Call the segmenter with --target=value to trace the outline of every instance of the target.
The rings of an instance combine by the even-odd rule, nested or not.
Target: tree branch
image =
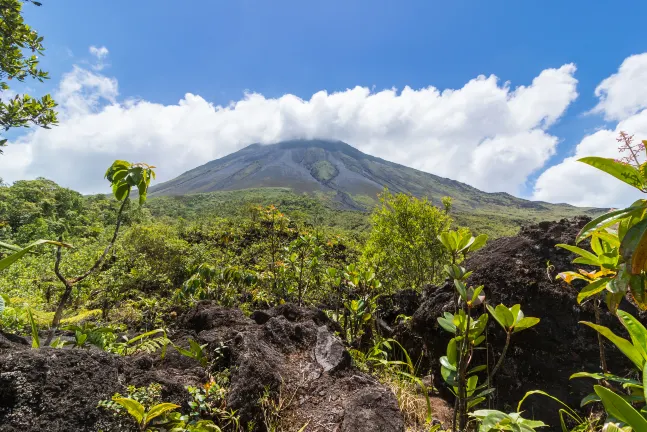
[[[90,269],[83,274],[69,281],[73,284],[80,282],[89,276],[100,268],[109,252],[114,245],[116,241],[122,220],[122,215],[127,201],[129,201],[129,193],[124,199],[120,208],[118,212],[116,226],[112,238],[110,242],[106,247],[101,255]]]

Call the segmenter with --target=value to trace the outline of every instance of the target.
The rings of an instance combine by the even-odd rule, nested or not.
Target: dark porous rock
[[[121,357],[95,350],[40,348],[0,353],[0,423],[2,431],[19,431],[80,432],[101,430],[111,432],[136,430],[129,418],[116,417],[96,405],[101,400],[110,399],[115,392],[125,392],[125,385],[145,386],[154,382],[162,384],[164,401],[186,404],[187,394],[184,385],[197,385],[206,376],[188,375],[182,371],[170,369],[152,370],[148,362],[135,357]],[[139,367],[145,362],[144,368]]]
[[[252,314],[252,319],[243,320],[235,317],[236,312],[210,305],[199,304],[199,312],[189,311],[187,317],[215,317],[225,328],[228,320],[223,318],[232,312],[231,321],[236,322],[234,335],[224,328],[217,328],[202,324],[198,327],[198,342],[208,344],[208,350],[223,344],[227,346],[228,358],[227,367],[231,369],[230,388],[227,398],[227,406],[236,411],[245,427],[254,424],[257,431],[262,429],[262,411],[258,401],[268,390],[271,398],[280,398],[291,401],[282,413],[282,427],[286,430],[298,429],[306,423],[313,426],[307,430],[320,431],[338,429],[348,412],[344,407],[349,399],[365,388],[382,390],[384,403],[389,402],[396,407],[395,417],[402,421],[402,415],[397,409],[396,397],[369,376],[352,367],[350,356],[340,339],[334,335],[335,324],[320,310],[287,304]],[[364,408],[367,413],[382,408],[371,403]],[[212,319],[199,318],[199,322],[203,323]]]
[[[347,400],[344,405],[344,418],[341,429],[342,432],[404,432],[405,429],[404,422],[397,404],[393,398],[392,393],[385,389],[380,387],[368,387],[359,391]]]
[[[342,369],[349,366],[351,363],[350,355],[339,338],[329,332],[325,326],[322,326],[318,328],[315,352],[315,356],[318,363],[323,369],[326,372]]]
[[[372,377],[352,367],[349,354],[342,343],[330,329],[335,327],[322,311],[289,305],[270,310],[268,319],[261,324],[245,316],[240,310],[222,308],[207,302],[201,302],[180,317],[176,331],[169,336],[175,345],[187,348],[190,338],[205,346],[206,356],[215,361],[213,372],[225,367],[230,369],[230,384],[227,396],[227,408],[235,410],[245,430],[264,431],[263,414],[259,401],[268,390],[270,398],[283,401],[284,407],[281,413],[281,430],[295,430],[308,423],[311,431],[339,430],[343,422],[351,424],[356,411],[368,419],[379,419],[387,406],[398,406],[395,397]],[[162,385],[162,400],[180,405],[184,413],[189,411],[187,386],[196,386],[209,381],[209,374],[195,359],[182,355],[170,347],[162,358],[161,352],[123,357],[96,349],[48,348],[32,349],[24,338],[0,334],[0,430],[14,432],[48,431],[55,432],[135,431],[137,427],[129,416],[119,416],[96,406],[100,400],[108,400],[117,392],[124,394],[128,385],[143,387],[155,382]],[[356,398],[365,389],[380,396],[376,398]],[[392,414],[392,422],[402,421],[401,413]]]
[[[509,307],[518,303],[526,315],[542,319],[537,326],[513,335],[507,356],[494,381],[497,390],[494,400],[494,408],[508,411],[514,408],[528,390],[542,389],[573,407],[579,407],[581,398],[592,392],[592,380],[568,378],[577,371],[599,372],[600,368],[597,333],[578,321],[595,321],[594,312],[591,302],[580,305],[576,300],[579,287],[572,287],[555,278],[558,272],[573,270],[574,253],[554,246],[559,243],[573,244],[576,234],[591,219],[583,217],[554,222],[545,222],[523,228],[517,236],[495,239],[471,256],[462,265],[473,272],[468,282],[475,287],[483,284],[488,303],[494,306],[502,303]],[[446,347],[451,335],[440,327],[436,319],[446,312],[454,312],[454,286],[449,282],[439,287],[428,287],[424,290],[422,303],[412,318],[411,329],[423,341],[432,370],[439,371],[438,359],[446,353]],[[522,407],[536,418],[552,425],[559,425],[558,405],[534,395]],[[505,342],[505,332],[490,318],[487,336],[491,362],[498,360]],[[622,376],[631,369],[631,364],[610,344],[604,341],[610,371]],[[627,335],[618,320],[602,306],[601,323],[618,334]],[[439,374],[434,374],[435,385],[449,400],[453,399]],[[630,302],[624,302],[620,308],[640,317],[639,312]],[[476,356],[472,365],[485,364],[486,358]]]

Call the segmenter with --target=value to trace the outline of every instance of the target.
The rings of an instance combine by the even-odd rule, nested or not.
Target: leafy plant
[[[105,174],[112,187],[114,197],[122,203],[118,211],[114,232],[111,239],[103,252],[90,268],[77,277],[67,278],[63,275],[60,269],[62,256],[61,243],[57,249],[54,271],[57,277],[65,287],[60,299],[53,318],[50,331],[47,340],[48,345],[53,338],[54,333],[60,322],[64,308],[68,301],[74,286],[91,275],[99,271],[116,241],[122,221],[123,213],[126,205],[129,201],[130,194],[133,187],[138,189],[140,206],[145,202],[151,178],[155,178],[154,167],[143,163],[132,163],[117,159],[108,169]]]
[[[44,244],[50,244],[56,246],[60,248],[62,247],[71,248],[72,246],[66,243],[48,240],[38,240],[23,248],[18,247],[4,243],[0,244],[0,247],[7,249],[13,250],[16,252],[0,259],[0,271],[4,270],[37,247]]]
[[[0,90],[6,93],[10,88],[6,80],[15,80],[23,83],[27,77],[42,82],[49,78],[48,73],[38,68],[39,61],[37,56],[42,56],[44,52],[43,39],[36,31],[24,22],[22,11],[23,1],[17,0],[1,0],[0,5],[0,20],[2,24],[0,31],[0,36],[3,41],[0,51]],[[0,127],[6,131],[12,128],[34,125],[46,128],[57,124],[56,104],[48,93],[40,99],[24,94],[11,97],[5,97],[0,102]],[[5,146],[8,139],[1,139],[0,147]],[[40,7],[40,2],[31,0],[30,3]],[[31,51],[31,56],[25,56],[25,51]]]
[[[479,423],[479,432],[503,431],[526,432],[533,432],[539,428],[549,426],[540,421],[526,419],[521,417],[521,413],[511,413],[507,414],[497,410],[478,410],[469,414],[473,418]]]
[[[378,278],[391,290],[411,288],[420,289],[424,284],[439,281],[443,265],[448,262],[447,254],[438,238],[439,234],[449,229],[452,220],[447,211],[439,209],[426,199],[420,199],[403,193],[392,194],[386,189],[379,195],[379,205],[374,210],[371,216],[372,228],[364,252],[364,259],[378,269]],[[451,199],[443,199],[446,208],[451,206]]]
[[[501,304],[494,308],[487,304],[487,308],[490,313],[504,330],[506,333],[506,340],[504,348],[498,361],[494,368],[489,375],[489,380],[492,380],[502,364],[508,349],[510,343],[511,335],[523,330],[530,328],[536,325],[540,322],[540,318],[530,317],[525,317],[521,310],[521,306],[517,304],[509,308]]]
[[[74,336],[75,340],[74,345],[75,348],[82,348],[88,345],[93,345],[101,349],[105,350],[116,340],[115,329],[111,327],[101,327],[91,322],[87,322],[80,325],[72,325],[64,326],[63,329],[65,330],[74,332]]]
[[[128,398],[113,398],[114,402],[124,407],[137,423],[141,431],[146,431],[150,423],[155,419],[180,407],[178,405],[170,403],[162,403],[154,405],[147,409],[140,403],[134,399]]]
[[[140,334],[132,338],[129,338],[125,335],[122,336],[120,341],[109,344],[106,348],[107,351],[113,352],[124,356],[137,354],[143,352],[150,353],[154,353],[161,350],[161,357],[165,357],[166,347],[172,342],[167,338],[166,330],[162,329],[157,329]]]
[[[204,367],[206,367],[208,363],[208,358],[204,350],[207,344],[200,345],[194,339],[189,339],[189,349],[184,349],[174,344],[173,343],[173,347],[181,354],[187,357],[192,358],[196,360]]]

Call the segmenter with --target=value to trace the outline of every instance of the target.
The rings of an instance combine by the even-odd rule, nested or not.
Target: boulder
[[[526,316],[540,317],[541,321],[537,326],[514,335],[505,361],[494,382],[497,391],[494,398],[494,407],[506,411],[516,410],[517,403],[528,390],[542,389],[573,407],[579,407],[581,398],[592,392],[592,381],[587,379],[569,379],[570,375],[579,371],[598,372],[600,367],[597,333],[578,321],[594,321],[594,311],[590,302],[579,306],[576,300],[578,289],[554,278],[558,272],[575,269],[571,263],[574,254],[554,246],[559,243],[573,244],[576,234],[589,218],[575,218],[552,222],[544,222],[523,228],[517,236],[497,239],[489,242],[485,247],[471,256],[463,265],[473,272],[469,280],[469,285],[484,285],[488,303],[493,306],[502,303],[509,307],[519,302]],[[422,303],[412,318],[411,327],[413,335],[421,338],[433,371],[436,387],[451,399],[446,385],[440,377],[438,359],[445,354],[450,335],[438,325],[437,318],[445,312],[453,312],[454,283],[448,282],[442,286],[425,288]],[[524,406],[526,413],[553,426],[559,426],[558,405],[547,398],[533,396]],[[487,331],[487,341],[490,365],[498,359],[505,341],[505,334],[494,319],[490,319]],[[631,364],[610,344],[605,341],[606,355],[610,370],[620,376],[631,369]],[[617,319],[602,306],[602,324],[621,334],[626,334]],[[639,317],[639,311],[627,301],[620,307]],[[473,360],[473,365],[486,363],[484,355]]]

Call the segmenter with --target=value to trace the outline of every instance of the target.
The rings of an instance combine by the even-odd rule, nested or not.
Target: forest
[[[508,221],[498,225],[491,214],[456,212],[450,196],[437,201],[383,189],[367,212],[337,209],[312,196],[280,188],[247,190],[180,197],[153,197],[148,194],[160,167],[117,159],[101,173],[110,194],[84,195],[45,178],[0,183],[0,430],[99,431],[426,431],[607,431],[647,431],[647,199],[639,199],[629,207],[551,221],[525,221],[520,230]],[[23,22],[22,7],[35,1],[0,0],[0,66],[3,90],[9,90],[7,80],[48,79],[30,52],[41,53],[43,38]],[[589,156],[578,160],[608,174],[608,182],[621,182],[647,194],[646,142],[624,132],[618,137],[619,159]],[[0,103],[0,121],[5,130],[22,127],[57,127],[56,105],[50,96],[17,95]]]

